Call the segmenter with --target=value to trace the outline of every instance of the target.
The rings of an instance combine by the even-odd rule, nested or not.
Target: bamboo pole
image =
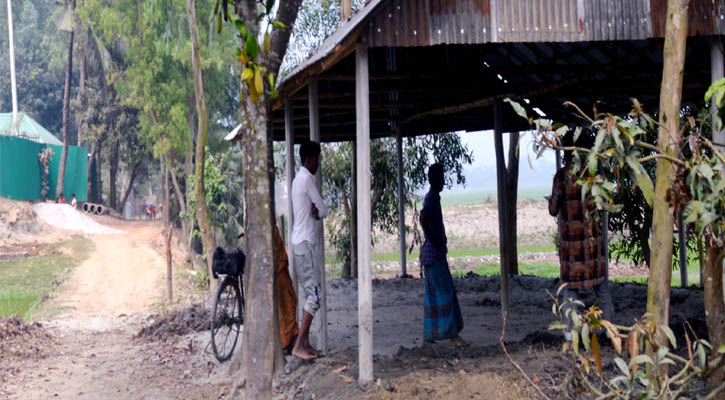
[[[292,103],[290,97],[284,98],[285,122],[285,139],[286,161],[287,206],[288,222],[289,228],[287,231],[287,239],[288,252],[293,255],[289,259],[289,271],[296,292],[300,294],[298,278],[294,269],[294,257],[292,251],[291,237],[294,224],[294,216],[292,198],[292,183],[294,179],[295,171],[294,146],[294,124]],[[302,312],[301,297],[298,295],[297,314],[297,320],[301,322]]]
[[[401,277],[407,277],[406,247],[405,214],[404,181],[402,143],[402,133],[400,127],[397,128],[397,161],[398,183],[398,200],[399,222],[400,248],[400,255]]]
[[[368,50],[364,44],[357,44],[356,51],[356,151],[358,156],[356,173],[357,177],[358,219],[358,306],[359,320],[358,326],[359,334],[358,342],[359,350],[359,382],[363,384],[371,382],[373,378],[373,331],[372,308],[371,254],[371,210],[370,187],[370,126],[369,103]]]

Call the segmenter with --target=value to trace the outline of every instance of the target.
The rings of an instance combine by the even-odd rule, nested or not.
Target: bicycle
[[[231,253],[227,253],[219,247],[214,251],[212,271],[215,279],[222,274],[224,278],[216,293],[214,301],[210,320],[211,342],[213,353],[219,362],[223,362],[229,359],[235,350],[241,329],[244,322],[244,298],[243,275],[245,256],[242,250],[238,249]]]

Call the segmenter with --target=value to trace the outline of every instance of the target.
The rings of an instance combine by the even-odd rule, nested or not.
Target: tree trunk
[[[170,194],[169,185],[169,166],[164,163],[164,196],[163,205],[164,231],[164,236],[165,252],[167,267],[167,299],[170,304],[173,300],[172,277],[172,261],[170,244],[172,233],[172,229],[170,225],[169,208],[169,198]]]
[[[131,191],[133,187],[134,181],[137,175],[138,167],[134,166],[131,173],[128,186],[125,191],[120,204],[119,208],[119,212],[123,213],[124,208]]]
[[[100,143],[96,151],[96,162],[95,166],[96,172],[96,194],[95,203],[99,204],[103,203],[102,192],[102,181],[101,177],[102,167],[102,156],[100,147]]]
[[[117,207],[117,175],[119,163],[119,152],[120,142],[116,139],[111,152],[110,164],[109,168],[110,172],[110,180],[109,184],[110,186],[109,205],[113,210],[119,211]]]
[[[664,64],[661,84],[658,144],[661,151],[676,157],[676,135],[679,129],[679,116],[681,103],[683,75],[685,60],[686,41],[688,18],[688,0],[669,0],[668,5],[664,49]],[[672,251],[674,218],[665,199],[674,177],[674,171],[670,161],[659,157],[657,162],[653,216],[653,235],[648,289],[647,312],[653,315],[657,324],[668,324],[669,317],[670,289],[672,266]],[[662,345],[666,345],[667,339],[663,333],[656,340]],[[661,376],[666,375],[666,365],[661,370]],[[652,355],[652,349],[648,346],[648,354]]]
[[[170,173],[172,180],[174,191],[176,195],[179,205],[181,213],[185,215],[186,211],[186,199],[180,190],[179,185],[175,173],[171,169]],[[183,243],[187,243],[187,235],[186,231],[188,223],[185,217],[181,219],[182,227]]]
[[[519,132],[509,132],[508,165],[506,169],[505,182],[506,213],[505,236],[504,238],[508,256],[508,265],[507,269],[510,275],[518,275],[517,244],[517,216],[516,211],[519,170]]]
[[[56,190],[56,199],[63,193],[64,187],[64,181],[69,141],[69,136],[70,90],[72,71],[73,48],[74,34],[74,30],[69,31],[68,51],[68,55],[67,59],[63,100],[62,117],[63,144],[58,174]],[[72,4],[73,10],[75,7],[75,0]]]
[[[706,246],[706,259],[704,275],[704,296],[706,315],[706,321],[708,329],[709,341],[713,348],[713,356],[717,356],[717,349],[720,344],[725,344],[725,301],[723,295],[723,247],[712,247],[709,240],[705,238]],[[725,369],[721,368],[711,376],[710,381],[711,389],[725,381]],[[719,399],[725,398],[725,393],[720,393]]]
[[[77,95],[78,104],[82,104],[84,100],[85,85],[86,75],[86,69],[85,54],[84,45],[80,39],[78,45],[79,67],[80,78],[79,81],[79,89]],[[76,123],[77,137],[77,146],[82,146],[83,141],[82,128],[82,123],[79,118]]]
[[[272,380],[276,372],[281,371],[284,363],[281,353],[275,293],[276,279],[273,262],[276,244],[273,240],[274,208],[274,189],[271,173],[273,169],[272,158],[272,142],[267,130],[266,120],[268,115],[263,104],[252,104],[246,94],[244,99],[250,119],[255,129],[242,138],[244,191],[247,205],[246,219],[247,233],[246,237],[248,282],[255,282],[248,286],[245,325],[242,343],[248,344],[238,357],[241,369],[239,377],[239,386],[242,390],[243,398],[256,399],[272,399]]]
[[[88,195],[87,200],[90,202],[95,202],[95,198],[91,197],[92,193],[92,171],[93,161],[96,155],[96,142],[94,139],[91,143],[90,153],[89,151],[90,156],[88,160],[87,169],[87,191]]]
[[[275,374],[282,372],[284,360],[280,347],[278,311],[276,300],[276,277],[274,265],[276,243],[273,237],[274,217],[274,170],[271,128],[271,100],[263,92],[258,103],[252,103],[246,86],[242,85],[241,95],[242,118],[250,129],[242,138],[244,191],[247,210],[245,222],[247,227],[247,262],[245,270],[247,274],[247,295],[245,327],[243,334],[243,350],[236,355],[230,368],[239,367],[235,387],[241,388],[243,399],[272,399],[272,381]],[[260,55],[261,64],[267,64],[268,70],[276,75],[287,47],[294,22],[302,0],[291,0],[279,3],[277,18],[288,28],[272,30],[269,53]],[[256,3],[235,0],[235,8],[247,26],[250,35],[259,32]]]
[[[192,42],[192,60],[194,75],[195,101],[198,120],[198,137],[196,149],[195,192],[197,211],[197,218],[200,229],[209,275],[209,289],[212,294],[216,292],[217,282],[213,277],[212,270],[212,254],[214,250],[214,240],[208,216],[204,183],[205,148],[208,129],[208,121],[202,77],[200,53],[199,36],[196,21],[194,0],[187,0],[186,4],[188,20]]]
[[[350,0],[340,0],[341,16],[342,21],[346,21],[351,18],[352,14],[352,1]]]

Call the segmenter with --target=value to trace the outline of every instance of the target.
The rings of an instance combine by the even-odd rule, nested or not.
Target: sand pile
[[[39,219],[33,208],[29,202],[21,201],[15,201],[0,197],[0,246],[28,242],[40,236],[44,236],[52,229]]]
[[[38,203],[33,205],[33,209],[41,219],[50,225],[60,229],[79,231],[90,234],[108,234],[123,233],[122,231],[114,229],[99,223],[87,215],[79,211],[67,204]]]

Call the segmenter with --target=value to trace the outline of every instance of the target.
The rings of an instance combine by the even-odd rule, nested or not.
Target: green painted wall
[[[54,155],[49,166],[49,183],[50,189],[46,197],[54,198],[56,189],[58,172],[62,150],[62,146],[42,144],[25,139],[8,136],[0,136],[0,196],[15,200],[40,200],[41,178],[41,167],[37,156],[45,147],[52,147]],[[86,147],[69,146],[65,173],[64,196],[70,200],[71,194],[75,193],[77,200],[82,201],[87,201],[87,175],[88,151]]]

